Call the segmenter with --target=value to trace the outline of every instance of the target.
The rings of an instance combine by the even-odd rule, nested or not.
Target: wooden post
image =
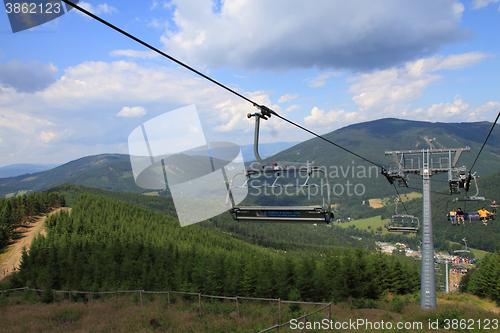
[[[279,320],[278,324],[281,325],[281,318],[282,320],[281,315],[281,300],[279,297],[278,301],[279,309]]]
[[[90,303],[91,299],[91,292],[89,292],[88,295],[88,300]]]
[[[141,307],[143,304],[143,299],[142,290],[140,290],[140,295]]]
[[[330,302],[329,307],[328,317],[327,315],[328,322],[330,322],[331,318],[331,306],[332,306]]]
[[[54,303],[56,300],[56,293],[54,289],[53,291],[53,295]]]
[[[301,329],[301,333],[304,332],[305,332],[306,328],[307,318],[305,315],[304,320],[304,325],[302,331]],[[305,312],[304,315],[306,314]]]
[[[113,292],[115,293],[115,302],[117,299],[117,291]]]
[[[238,317],[240,315],[239,308],[238,296],[237,298],[236,296],[236,301],[237,313]]]
[[[201,292],[199,295],[199,313],[201,317]]]
[[[167,292],[167,297],[168,303],[166,304],[170,305],[170,292]]]
[[[69,302],[71,303],[72,302],[71,295],[71,291],[67,292],[69,293]]]

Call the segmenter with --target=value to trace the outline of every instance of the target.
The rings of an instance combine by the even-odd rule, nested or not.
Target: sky
[[[314,2],[299,0],[146,0],[142,1],[88,0],[79,2],[80,6],[258,103],[269,107],[284,117],[322,134],[356,123],[390,117],[412,120],[438,122],[460,122],[493,121],[500,110],[500,0],[424,0],[418,1],[382,0],[319,0]],[[65,163],[85,156],[104,153],[128,153],[128,136],[139,126],[167,112],[195,104],[206,140],[247,144],[253,141],[254,121],[245,115],[258,111],[251,103],[224,90],[76,10],[71,11],[48,23],[17,33],[12,32],[6,11],[0,9],[0,166],[18,163]],[[310,135],[274,117],[261,123],[261,143],[298,142],[310,139]],[[190,121],[176,118],[175,122]]]

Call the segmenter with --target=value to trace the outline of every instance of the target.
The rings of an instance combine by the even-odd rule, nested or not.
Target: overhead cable
[[[471,167],[469,171],[469,173],[470,173],[479,157],[479,156],[481,153],[492,132],[500,116],[500,112],[499,112],[485,140]]]
[[[136,37],[128,33],[112,24],[77,5],[67,0],[62,0],[62,1],[111,28],[135,41],[157,53],[165,57],[187,69],[228,91],[252,104],[253,106],[258,108],[264,115],[270,117],[271,114],[327,142],[355,156],[380,168],[383,175],[388,177],[384,167],[374,162],[355,153],[350,150],[339,145],[312,131],[307,129],[300,125],[281,116],[274,111],[265,106],[261,105],[230,88],[206,75],[158,49]]]

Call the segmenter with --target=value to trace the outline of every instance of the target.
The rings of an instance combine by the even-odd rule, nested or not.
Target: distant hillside
[[[385,151],[396,150],[438,148],[454,148],[471,147],[471,152],[463,154],[458,164],[470,167],[491,127],[491,123],[435,123],[394,119],[388,118],[348,126],[324,135],[325,138],[354,152],[378,164],[388,167],[392,161],[392,156],[385,156]],[[318,138],[313,138],[280,153],[266,160],[313,162],[317,166],[325,166],[330,174],[330,183],[332,187],[338,184],[337,193],[344,189],[344,195],[338,197],[333,192],[333,197],[340,200],[346,197],[346,181],[350,180],[352,185],[362,184],[366,191],[364,197],[357,199],[378,198],[395,194],[394,190],[383,176],[377,173],[375,168],[369,169],[372,165]],[[487,175],[500,169],[500,128],[496,127],[490,137],[475,168],[479,175]],[[421,180],[413,180],[411,186],[421,187]],[[443,188],[441,183],[439,186],[433,186],[433,190]],[[361,185],[357,192],[361,192]],[[446,179],[437,177],[436,179]]]
[[[28,174],[45,171],[49,170],[58,166],[60,164],[31,164],[21,163],[19,164],[14,164],[5,166],[0,168],[0,178],[14,177],[16,176]]]
[[[328,139],[380,165],[388,166],[392,161],[392,157],[384,155],[386,150],[438,148],[457,148],[471,146],[471,152],[463,154],[458,165],[471,165],[491,126],[491,123],[434,123],[392,119],[382,119],[374,121],[351,125],[324,135]],[[312,162],[318,166],[324,166],[329,173],[332,198],[332,203],[343,203],[350,207],[356,207],[368,199],[395,195],[394,189],[379,172],[378,168],[316,137],[297,145],[266,159],[283,161]],[[70,162],[48,171],[10,178],[0,179],[0,196],[17,193],[21,191],[39,191],[65,183],[94,187],[108,190],[141,193],[149,191],[135,185],[128,155],[111,154],[86,157]],[[478,174],[483,176],[500,169],[500,129],[494,130],[475,168]],[[261,199],[267,204],[279,203],[280,198],[276,196],[268,196]],[[265,152],[282,147],[282,142],[274,145],[262,145],[261,151]],[[411,186],[421,187],[421,181],[412,181]],[[249,147],[242,148],[247,160]],[[296,199],[289,197],[284,199],[288,204]],[[347,215],[352,212],[340,210],[340,215]],[[315,199],[315,204],[321,204],[321,199]],[[432,189],[442,189],[442,185]],[[252,197],[253,203],[258,202]]]
[[[115,191],[138,193],[150,192],[151,190],[140,188],[135,183],[131,167],[129,155],[123,154],[101,154],[103,155],[88,156],[67,163],[54,168],[48,168],[52,165],[46,165],[45,169],[37,165],[20,164],[7,166],[0,169],[0,197],[13,194],[45,190],[66,183]],[[260,152],[263,157],[272,155],[291,146],[296,143],[273,143],[262,145]],[[241,150],[245,160],[251,161],[254,157],[253,152],[253,145],[241,146]],[[196,167],[196,162],[183,164],[192,167]],[[2,169],[5,170],[5,179],[1,176]]]
[[[93,156],[85,157],[65,164],[47,171],[14,177],[10,178],[0,179],[0,196],[3,196],[20,191],[40,191],[54,187],[61,184],[68,183],[119,191],[124,191],[136,193],[140,193],[145,190],[135,185],[128,155],[112,154],[105,154]]]

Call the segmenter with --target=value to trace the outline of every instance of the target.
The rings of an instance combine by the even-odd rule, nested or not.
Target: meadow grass
[[[167,303],[166,295],[148,295],[141,304],[138,297],[130,295],[97,298],[90,301],[70,302],[66,299],[49,304],[43,304],[37,301],[37,294],[25,292],[14,292],[8,296],[0,297],[0,332],[150,332],[156,330],[150,323],[153,318],[161,325],[164,332],[257,332],[277,324],[279,316],[277,302],[250,300],[239,300],[239,314],[233,300],[217,300],[202,298],[201,314],[199,313],[197,297],[171,297],[171,304]],[[331,319],[335,323],[363,320],[371,323],[391,322],[395,326],[398,322],[411,323],[412,329],[366,329],[366,327],[342,330],[346,332],[448,332],[452,331],[465,332],[466,329],[445,330],[446,320],[461,320],[474,325],[474,331],[483,332],[495,332],[491,324],[489,329],[478,329],[478,321],[493,320],[498,318],[498,308],[490,301],[466,294],[448,293],[438,293],[438,309],[431,311],[421,311],[419,293],[415,293],[403,296],[387,295],[382,300],[353,300],[353,304],[350,308],[346,303],[332,304]],[[282,324],[305,313],[310,313],[322,307],[317,305],[305,305],[293,306],[281,303]],[[306,319],[309,323],[320,322],[327,318],[328,308]],[[279,332],[289,332],[300,331],[289,325],[280,328]],[[317,328],[306,332],[327,332],[336,330]],[[429,327],[430,323],[438,323],[439,329]]]
[[[381,215],[378,215],[378,216],[362,219],[352,221],[343,223],[340,223],[339,226],[343,228],[347,228],[354,225],[356,228],[361,229],[368,231],[373,230],[374,232],[376,231],[378,227],[382,227],[382,234],[384,234],[388,233],[387,229],[385,227],[387,220],[385,219],[381,219]]]

